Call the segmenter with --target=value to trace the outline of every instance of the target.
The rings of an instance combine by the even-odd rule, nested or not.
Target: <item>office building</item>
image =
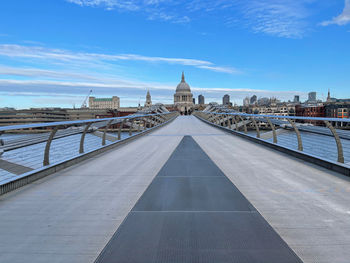
[[[230,96],[227,94],[226,93],[223,97],[223,105],[230,105]]]
[[[111,97],[113,98],[101,98],[89,97],[89,108],[92,109],[119,109],[120,107],[120,101],[119,97],[115,96]]]
[[[203,95],[199,95],[198,98],[198,104],[202,105],[205,104],[205,100]]]

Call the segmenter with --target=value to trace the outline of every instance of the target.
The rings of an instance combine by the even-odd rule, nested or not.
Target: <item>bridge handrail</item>
[[[321,117],[310,117],[296,116],[292,116],[272,115],[252,114],[251,114],[236,112],[221,113],[211,112],[206,112],[202,111],[202,112],[207,114],[222,115],[232,115],[239,116],[263,118],[273,118],[282,119],[299,120],[318,121],[322,121],[339,122],[343,122],[350,123],[350,119],[337,118]]]
[[[143,130],[157,126],[169,120],[176,112],[167,112],[165,113],[141,114],[119,117],[94,119],[75,121],[68,121],[44,123],[21,125],[16,125],[0,127],[0,134],[6,131],[10,131],[37,128],[43,128],[52,127],[51,131],[34,142],[26,142],[16,147],[18,148],[42,142],[46,142],[43,161],[43,166],[47,166],[50,165],[50,147],[53,140],[61,137],[56,135],[60,128],[65,128],[62,130],[68,130],[67,127],[76,126],[80,127],[79,133],[82,133],[80,140],[79,154],[84,154],[84,142],[86,133],[103,128],[102,134],[101,147],[106,146],[106,141],[107,131],[111,125],[119,124],[118,130],[118,134],[115,140],[121,140],[121,133],[124,125],[129,121],[129,136],[132,136],[132,132],[135,122],[135,118],[138,122],[137,133],[141,132],[141,121],[143,124]],[[1,143],[0,148],[1,152],[0,155],[7,151],[14,149],[11,145],[8,149],[7,144]],[[65,136],[73,135],[76,132],[69,132]],[[0,142],[4,142],[1,139]]]
[[[24,130],[34,128],[50,127],[44,134],[26,139],[13,140],[13,145],[3,143],[0,136],[0,157],[3,154],[2,169],[15,175],[0,181],[0,195],[13,190],[49,174],[53,172],[73,164],[88,157],[116,146],[149,132],[156,128],[164,125],[175,119],[178,114],[177,112],[163,112],[165,113],[138,114],[119,117],[71,121],[56,122],[21,125],[5,126],[0,128],[0,135],[7,131]],[[32,167],[25,162],[15,163],[17,159],[5,158],[6,152],[23,147],[40,143],[44,143],[43,155],[35,153],[35,158],[39,157],[42,164],[39,169],[36,162],[36,167]],[[50,148],[53,140],[78,134],[82,134],[78,138],[73,137],[76,143],[71,143],[74,148],[77,147],[75,154],[73,149],[67,149],[68,154],[74,154],[50,163]],[[96,145],[96,140],[93,140],[94,144],[93,148],[83,149],[89,144],[84,142],[88,132],[95,136],[100,137],[100,145]],[[130,135],[126,138],[122,138],[121,134],[126,131]],[[111,127],[117,132],[115,133],[107,134]],[[57,141],[65,146],[71,144],[67,144],[63,141]],[[60,150],[65,155],[66,147],[62,148]],[[76,129],[69,130],[72,126],[76,126]],[[107,144],[106,140],[110,141]]]
[[[272,132],[273,144],[277,144],[278,140],[277,139],[278,135],[275,129],[275,125],[287,128],[293,129],[297,137],[298,147],[298,151],[303,152],[303,144],[299,129],[302,130],[309,131],[304,128],[309,126],[296,125],[298,120],[321,123],[325,126],[324,129],[328,130],[329,134],[334,137],[336,143],[338,155],[337,162],[344,164],[344,154],[341,140],[337,130],[332,124],[334,122],[341,122],[350,123],[350,119],[330,118],[314,117],[292,116],[270,115],[250,114],[238,112],[221,112],[199,111],[195,113],[202,117],[207,121],[219,126],[223,126],[231,130],[240,131],[236,119],[237,115],[244,127],[244,133],[248,137],[247,130],[247,123],[243,120],[245,119],[252,122],[256,129],[256,135],[257,139],[262,140],[259,128],[257,122],[263,122],[271,128]],[[235,123],[235,128],[233,128],[233,123]],[[344,134],[342,138],[346,137]]]
[[[113,120],[117,120],[132,119],[145,117],[149,116],[149,117],[153,116],[164,115],[172,114],[172,112],[169,112],[165,113],[144,114],[136,115],[131,115],[120,117],[105,118],[95,119],[91,119],[75,121],[65,121],[55,122],[39,123],[18,125],[2,126],[0,128],[0,132],[15,130],[29,129],[36,128],[52,127],[59,126],[69,126],[85,124],[91,123],[96,123],[108,121]]]

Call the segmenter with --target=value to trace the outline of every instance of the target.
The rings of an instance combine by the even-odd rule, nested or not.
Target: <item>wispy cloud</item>
[[[267,1],[253,0],[251,1],[246,1],[242,2],[242,11],[246,25],[250,26],[254,32],[258,33],[262,32],[270,35],[274,35],[279,37],[294,38],[300,38],[305,34],[307,27],[307,23],[306,18],[310,15],[306,7],[308,2],[301,0],[297,1],[287,0],[269,0]]]
[[[59,49],[51,49],[43,47],[33,46],[27,46],[8,44],[0,45],[0,56],[12,57],[13,58],[29,58],[45,60],[51,60],[65,62],[87,61],[93,63],[132,61],[138,61],[152,63],[161,63],[174,64],[194,67],[207,70],[232,74],[239,74],[243,72],[233,67],[228,67],[218,66],[209,61],[195,59],[181,58],[176,58],[156,57],[133,54],[109,54],[95,53],[75,52]]]
[[[130,0],[126,1],[114,0],[65,0],[82,6],[101,7],[109,10],[114,9],[125,11],[138,12],[145,14],[149,20],[160,20],[178,23],[186,23],[204,16],[209,19],[214,16],[216,21],[220,21],[224,24],[229,25],[233,24],[249,28],[254,32],[289,38],[299,38],[303,36],[307,30],[307,17],[311,14],[307,6],[316,0],[251,0],[218,0],[214,1],[210,0],[181,0],[177,1],[169,0]]]
[[[331,20],[325,21],[321,23],[322,26],[326,26],[334,24],[341,26],[345,25],[350,23],[350,0],[345,0],[345,6],[342,13],[339,15],[335,17]]]
[[[4,80],[0,79],[0,94],[3,96],[21,96],[37,98],[37,96],[57,99],[60,104],[70,108],[73,103],[77,103],[82,101],[87,90],[91,89],[99,95],[111,96],[116,94],[122,98],[122,102],[124,106],[137,105],[138,100],[144,98],[145,90],[150,89],[152,96],[152,100],[163,103],[173,103],[172,96],[175,91],[176,84],[172,85],[167,85],[159,83],[152,83],[132,81],[127,82],[123,81],[119,82],[115,79],[113,82],[105,83],[80,82],[37,80]],[[190,89],[196,94],[203,94],[206,98],[206,102],[214,101],[220,103],[221,98],[224,93],[230,94],[231,100],[242,105],[242,100],[247,96],[257,95],[259,97],[276,97],[282,100],[290,100],[296,93],[306,98],[306,93],[298,91],[273,91],[256,89],[238,88],[234,89],[226,88],[202,88],[194,86]],[[40,100],[42,105],[51,106],[51,100]],[[39,101],[34,101],[35,105]]]
[[[126,11],[146,13],[148,20],[157,20],[168,21],[174,23],[187,23],[191,20],[188,16],[179,14],[176,10],[170,10],[166,8],[170,7],[179,6],[180,3],[177,3],[171,0],[130,0],[126,1],[120,0],[65,0],[68,2],[80,5],[80,6],[95,7],[100,7],[104,8],[109,11],[113,10]]]
[[[140,8],[140,6],[136,3],[139,1],[126,1],[120,0],[122,1],[116,0],[67,0],[67,2],[73,3],[82,6],[89,6],[94,7],[101,6],[107,9],[108,10],[114,9],[116,8],[129,10],[133,11],[141,9]]]

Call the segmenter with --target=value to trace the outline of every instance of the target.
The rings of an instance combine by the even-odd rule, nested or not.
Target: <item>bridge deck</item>
[[[0,198],[0,262],[93,262],[112,237],[115,231],[168,159],[185,135],[191,135],[209,157],[233,183],[304,262],[347,262],[350,257],[350,181],[346,177],[309,164],[225,133],[201,122],[193,117],[180,117],[174,122],[159,130],[112,151],[94,158],[6,195]]]
[[[249,202],[200,148],[191,136],[185,136],[167,162],[141,197],[97,260],[98,263],[128,262],[132,263],[141,262],[219,262],[260,263],[301,262],[289,247],[283,241]]]

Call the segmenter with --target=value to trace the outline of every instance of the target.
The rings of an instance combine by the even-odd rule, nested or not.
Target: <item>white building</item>
[[[116,96],[111,97],[113,98],[101,98],[89,97],[89,108],[92,109],[119,109],[120,107],[120,98]]]
[[[184,115],[190,114],[193,110],[194,105],[193,100],[193,95],[191,92],[190,86],[186,83],[184,73],[182,73],[182,79],[180,83],[178,85],[176,89],[176,93],[174,95],[174,105],[178,110],[182,114],[186,114]]]
[[[151,97],[149,90],[148,89],[146,97],[146,101],[144,105],[145,107],[149,107],[152,106],[152,102]]]

